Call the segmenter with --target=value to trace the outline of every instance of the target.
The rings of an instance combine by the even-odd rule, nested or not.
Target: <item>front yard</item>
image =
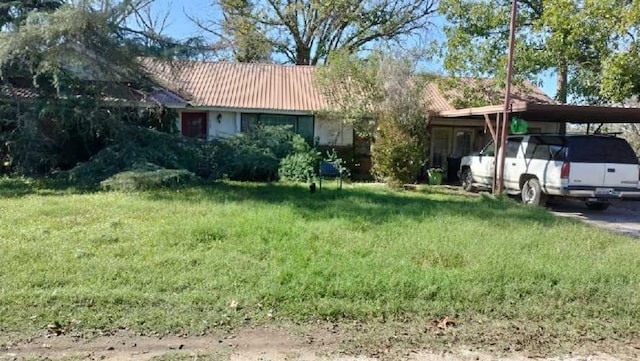
[[[572,220],[556,218],[544,210],[526,208],[506,199],[487,196],[472,197],[439,188],[410,192],[394,191],[376,185],[346,185],[342,191],[330,187],[312,196],[304,185],[219,183],[195,187],[131,193],[93,192],[41,189],[22,182],[2,180],[0,190],[0,346],[46,332],[48,325],[56,323],[68,331],[90,334],[101,330],[124,329],[143,334],[202,334],[252,325],[312,325],[322,321],[342,325],[365,324],[370,331],[351,347],[365,353],[397,330],[407,330],[406,344],[437,348],[447,344],[471,344],[492,349],[529,350],[549,354],[588,344],[609,346],[637,342],[640,331],[640,243],[636,240],[596,229]],[[439,331],[431,322],[449,316],[456,324]]]

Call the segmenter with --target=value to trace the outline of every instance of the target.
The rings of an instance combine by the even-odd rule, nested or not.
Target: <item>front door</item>
[[[453,133],[454,137],[453,149],[451,156],[455,158],[462,157],[468,155],[472,152],[472,146],[473,142],[474,130],[469,128],[455,128]]]
[[[446,168],[447,155],[449,155],[451,147],[451,142],[452,128],[433,128],[431,134],[431,161],[429,165],[430,168]]]
[[[206,139],[208,134],[207,129],[207,112],[182,112],[181,115],[181,127],[182,135],[188,137]]]

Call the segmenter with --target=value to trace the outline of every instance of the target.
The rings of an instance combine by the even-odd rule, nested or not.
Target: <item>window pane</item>
[[[486,156],[494,156],[495,152],[495,146],[492,140],[491,142],[486,145],[483,149],[481,153]]]
[[[432,161],[429,167],[444,167],[446,163],[446,158],[449,153],[451,130],[449,129],[434,129],[432,132],[432,150],[433,148]]]
[[[269,114],[260,114],[259,124],[266,126],[290,126],[291,130],[295,130],[296,116],[285,115]]]
[[[257,125],[258,115],[256,114],[251,114],[243,113],[241,116],[241,132],[246,132],[250,130],[253,127]]]
[[[274,114],[259,114],[243,113],[241,116],[241,131],[244,132],[250,131],[253,126],[282,126],[289,127],[290,130],[299,134],[308,142],[313,145],[314,135],[314,118],[311,116],[303,116]]]
[[[298,116],[297,127],[296,132],[306,140],[309,144],[313,144],[314,140],[314,124],[313,117],[309,116]]]
[[[471,135],[472,135],[471,131],[465,131],[457,131],[455,134],[455,140],[454,151],[453,156],[460,157],[471,153]]]
[[[522,138],[512,138],[507,141],[506,148],[506,152],[505,157],[510,158],[516,158],[517,156],[518,150],[520,147],[520,143],[521,145]]]

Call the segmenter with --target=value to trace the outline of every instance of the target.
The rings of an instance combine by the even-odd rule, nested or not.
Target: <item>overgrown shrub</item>
[[[146,182],[147,179],[155,179],[164,172],[187,172],[203,178],[226,178],[243,181],[272,181],[278,179],[278,169],[282,159],[299,150],[307,163],[315,161],[311,149],[303,140],[286,127],[257,127],[243,134],[235,135],[229,138],[207,142],[149,128],[150,120],[136,119],[126,121],[118,116],[100,118],[110,112],[94,109],[97,113],[87,113],[86,119],[80,114],[67,114],[65,110],[55,106],[45,111],[48,117],[38,118],[32,113],[26,113],[7,130],[2,132],[5,149],[0,151],[2,158],[7,158],[16,173],[33,175],[53,173],[58,180],[92,186],[109,179],[103,186],[113,188],[119,183],[125,188],[138,188],[164,182],[159,180]],[[51,123],[51,119],[64,119],[65,125],[59,122]],[[82,127],[81,131],[74,127],[75,122]]]
[[[292,140],[294,135],[287,127],[264,126],[251,129],[248,133],[238,134],[223,140],[216,144],[212,145],[211,149],[213,168],[215,178],[227,178],[242,181],[272,181],[277,179],[280,160],[293,152]]]
[[[53,171],[64,171],[69,170],[97,155],[109,147],[119,148],[126,144],[131,137],[140,137],[143,130],[160,129],[165,132],[172,131],[175,126],[176,112],[159,107],[143,109],[136,107],[110,107],[88,94],[84,96],[58,98],[54,95],[44,96],[28,103],[0,103],[0,157],[5,170],[17,174],[36,176],[45,175]],[[157,138],[152,136],[151,142]]]
[[[280,179],[298,182],[309,182],[315,178],[321,154],[314,149],[299,135],[295,135],[292,140],[293,153],[288,155],[280,161],[278,172]]]
[[[406,124],[399,124],[398,120],[386,115],[380,121],[375,142],[372,147],[373,171],[377,177],[387,182],[392,186],[399,186],[406,183],[411,183],[416,181],[418,174],[426,159],[425,151],[426,133],[426,122],[417,118],[415,126],[409,126]]]
[[[112,145],[106,147],[87,161],[80,164],[68,171],[59,172],[58,177],[71,182],[87,184],[96,184],[118,173],[131,170],[142,171],[153,171],[163,169],[183,169],[202,177],[206,177],[211,174],[210,153],[209,149],[213,145],[200,140],[187,138],[176,134],[170,134],[145,128],[131,126],[120,131],[117,138]]]
[[[183,169],[158,169],[147,171],[127,171],[116,174],[100,182],[100,186],[104,189],[109,190],[130,191],[151,189],[155,188],[183,186],[196,182],[199,178],[193,173]]]

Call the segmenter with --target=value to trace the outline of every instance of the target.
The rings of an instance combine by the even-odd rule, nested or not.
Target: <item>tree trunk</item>
[[[298,46],[296,50],[296,65],[313,65],[309,62],[311,61],[310,57],[311,51],[307,46]]]
[[[562,65],[558,67],[557,74],[557,89],[556,100],[561,104],[567,104],[567,97],[568,91],[567,87],[568,79],[568,71],[566,65]]]
[[[556,101],[562,104],[566,104],[567,100],[568,88],[567,90],[568,82],[568,73],[567,64],[562,64],[564,65],[559,66],[557,72],[557,88]],[[559,132],[562,134],[566,133],[566,123],[561,123],[560,125]]]

